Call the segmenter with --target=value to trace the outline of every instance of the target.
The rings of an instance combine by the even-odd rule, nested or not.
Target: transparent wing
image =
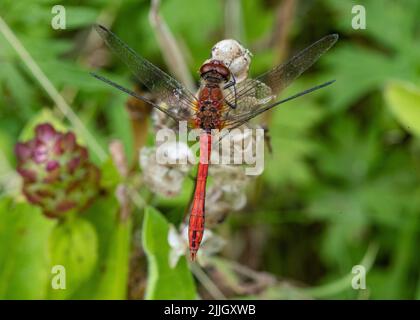
[[[181,120],[188,120],[194,112],[194,107],[196,104],[196,97],[176,80],[164,72],[147,60],[136,53],[113,33],[101,25],[95,25],[96,30],[110,48],[128,67],[138,80],[146,86],[158,102],[159,107]]]
[[[332,80],[308,89],[286,98],[279,101],[264,104],[252,112],[244,113],[231,119],[225,120],[224,128],[231,129],[237,128],[251,119],[266,111],[284,103],[318,90],[330,85],[336,81]]]
[[[225,113],[223,120],[227,123],[232,122],[247,118],[252,118],[254,113],[259,114],[261,110],[274,101],[279,93],[311,66],[328,50],[334,45],[338,38],[338,34],[332,34],[324,37],[302,51],[293,57],[287,62],[276,67],[254,79],[248,79],[240,83],[236,87],[236,99],[235,93],[232,87],[225,91],[225,99],[229,105],[235,105],[235,100],[237,108],[233,110],[232,109]]]

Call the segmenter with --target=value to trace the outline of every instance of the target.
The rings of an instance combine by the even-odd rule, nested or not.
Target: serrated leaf
[[[271,142],[273,150],[272,154],[267,154],[265,158],[265,170],[264,177],[270,185],[275,186],[284,183],[305,183],[309,181],[311,176],[305,158],[314,150],[315,144],[308,134],[309,130],[322,118],[323,112],[312,100],[313,97],[308,96],[304,98],[291,102],[278,110],[273,110],[272,115],[272,122],[270,123],[268,133],[271,138]],[[295,85],[293,92],[299,91]]]
[[[333,110],[340,111],[349,107],[359,99],[373,90],[377,89],[383,84],[384,80],[397,76],[404,75],[404,70],[400,71],[400,66],[392,59],[373,50],[368,49],[358,46],[342,45],[325,55],[324,61],[331,67],[329,77],[337,80],[334,84],[334,90],[327,90],[330,100],[328,107]]]
[[[169,267],[169,257],[170,247],[168,241],[169,224],[162,214],[152,207],[146,207],[143,225],[143,245],[148,261],[148,278],[145,299],[196,299],[196,291],[194,281],[191,273],[188,267],[185,257],[181,258],[175,268]]]
[[[400,49],[405,46],[412,44],[411,37],[415,29],[415,25],[418,21],[419,2],[415,0],[399,0],[401,1],[385,0],[380,1],[374,0],[365,0],[359,3],[355,1],[344,1],[328,0],[329,5],[333,8],[336,13],[335,18],[340,29],[350,33],[360,33],[361,31],[376,41],[379,41],[391,48]],[[366,16],[366,30],[360,30],[353,29],[351,21],[358,13],[352,13],[352,8],[357,5],[364,5]]]
[[[330,176],[336,178],[341,179],[350,183],[361,181],[366,177],[374,163],[379,147],[378,142],[378,138],[375,126],[371,126],[368,132],[362,130],[356,120],[351,117],[344,117],[332,123],[330,127],[331,141],[322,145],[318,154],[319,166],[322,171],[326,176]]]
[[[395,117],[405,129],[420,138],[420,89],[409,83],[395,82],[387,85],[384,92],[385,98]]]

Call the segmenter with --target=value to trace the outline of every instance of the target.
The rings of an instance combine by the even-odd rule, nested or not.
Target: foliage
[[[169,224],[161,214],[150,206],[145,209],[145,215],[143,225],[143,244],[148,260],[148,285],[145,297],[147,299],[194,299],[196,295],[195,288],[191,274],[188,269],[186,259],[183,257],[173,269],[169,264],[169,255],[170,249],[169,244],[165,235],[168,235],[169,229]],[[155,235],[163,235],[163,237],[158,237]]]

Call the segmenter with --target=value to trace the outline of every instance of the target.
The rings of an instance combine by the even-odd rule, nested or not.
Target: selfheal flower
[[[96,195],[98,190],[99,172],[98,168],[89,162],[87,149],[77,144],[75,135],[71,132],[64,133],[58,132],[48,123],[38,125],[35,129],[35,136],[32,140],[22,143],[17,143],[15,147],[15,153],[17,157],[17,172],[23,177],[23,184],[22,191],[28,201],[41,207],[46,215],[50,217],[60,217],[70,210],[82,210]]]
[[[180,232],[178,232],[174,226],[170,225],[168,236],[168,242],[171,248],[169,254],[169,264],[171,268],[175,268],[181,256],[189,254],[188,235],[188,227],[185,223],[180,226]],[[225,240],[220,237],[207,228],[204,231],[203,239],[201,243],[201,247],[197,254],[197,259],[201,264],[205,263],[206,258],[210,256],[215,254],[221,250],[225,244]]]

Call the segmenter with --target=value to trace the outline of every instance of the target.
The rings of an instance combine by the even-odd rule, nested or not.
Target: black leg
[[[235,103],[233,104],[227,101],[225,101],[228,106],[233,109],[236,109],[237,105],[237,100],[236,83],[236,78],[231,73],[232,80],[228,83],[225,85],[224,89],[231,88],[229,87],[233,86],[235,99]]]
[[[226,100],[225,99],[225,103],[232,109],[236,109],[236,105],[232,104]]]
[[[225,85],[223,89],[227,89],[230,88],[230,87],[235,85],[235,81],[231,80],[233,81],[230,81]]]

